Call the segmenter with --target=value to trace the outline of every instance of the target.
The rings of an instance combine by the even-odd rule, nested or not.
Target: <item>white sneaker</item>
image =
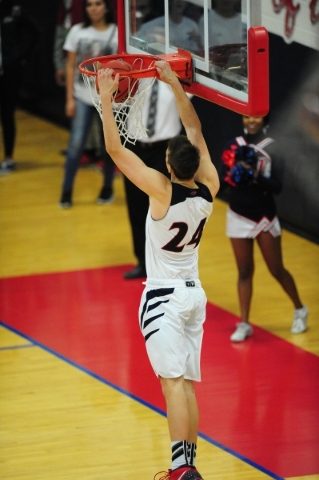
[[[252,327],[249,323],[245,322],[241,322],[237,324],[237,326],[235,332],[230,336],[230,340],[234,342],[240,342],[244,341],[247,337],[251,336],[253,332],[253,328]]]
[[[307,327],[308,312],[308,308],[304,305],[303,307],[299,309],[295,309],[294,314],[294,318],[293,323],[291,329],[291,333],[296,334],[302,333],[302,332],[306,331]]]

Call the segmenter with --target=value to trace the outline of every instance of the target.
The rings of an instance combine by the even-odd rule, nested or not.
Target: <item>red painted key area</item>
[[[201,413],[200,431],[205,436],[264,469],[283,477],[319,474],[319,358],[255,326],[253,337],[242,344],[233,344],[228,340],[238,318],[228,312],[208,303],[202,358],[202,383],[197,386]],[[143,285],[140,281],[126,281],[121,278],[127,266],[3,279],[0,279],[0,321],[9,326],[158,409],[164,411],[165,407],[159,384],[149,365],[138,324],[137,313]]]

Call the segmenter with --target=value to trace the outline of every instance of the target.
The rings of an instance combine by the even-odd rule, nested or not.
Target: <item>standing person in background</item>
[[[151,13],[152,13],[151,4],[151,0],[136,0],[136,23],[135,27],[136,31],[133,33],[135,34],[147,20]]]
[[[208,9],[208,43],[209,47],[221,45],[247,43],[247,28],[246,24],[242,22],[242,16],[240,12],[241,4],[240,0],[213,0],[212,5],[212,9]],[[204,45],[204,17],[203,15],[199,21],[199,30],[202,36],[202,42]]]
[[[184,12],[185,16],[189,17],[190,18],[197,24],[199,23],[199,21],[202,17],[204,12],[204,8],[203,7],[191,2],[187,2],[187,4],[186,8]]]
[[[256,240],[269,270],[290,298],[295,308],[291,332],[297,334],[305,331],[307,327],[308,309],[301,301],[292,275],[286,270],[283,264],[281,241],[281,229],[277,215],[274,194],[280,193],[282,186],[282,173],[275,159],[274,141],[266,135],[267,127],[267,120],[261,117],[255,117],[243,116],[244,135],[231,140],[222,155],[223,164],[221,175],[222,180],[231,185],[229,208],[227,214],[227,236],[230,238],[238,269],[238,290],[241,318],[234,333],[230,337],[233,342],[242,342],[254,332],[249,322],[249,315],[253,289],[252,284],[254,270],[253,247]]]
[[[113,70],[107,69],[98,71],[98,79],[100,90],[105,141],[107,150],[119,168],[126,176],[149,196],[149,210],[146,223],[146,258],[147,282],[141,298],[139,313],[140,326],[150,361],[155,373],[159,378],[166,403],[172,455],[171,467],[168,472],[159,472],[154,478],[174,480],[202,480],[195,464],[199,417],[194,382],[200,381],[200,359],[206,304],[206,296],[198,277],[198,250],[203,230],[213,208],[213,200],[219,188],[219,180],[202,134],[200,122],[191,102],[168,63],[158,60],[155,64],[160,79],[168,84],[174,93],[179,113],[187,135],[178,135],[170,140],[166,153],[166,163],[171,179],[149,167],[134,153],[122,146],[112,108],[112,95],[118,88],[119,76],[112,77]]]
[[[166,83],[156,81],[152,89],[148,94],[144,102],[142,114],[144,124],[148,126],[148,137],[139,141],[134,144],[130,143],[126,146],[143,160],[144,164],[168,176],[168,172],[166,167],[165,158],[168,141],[171,137],[180,133],[182,127],[173,93],[170,87]],[[134,253],[137,260],[137,265],[131,270],[124,273],[124,279],[134,279],[146,277],[145,256],[145,225],[149,204],[149,197],[124,175],[124,182],[127,206],[132,236]],[[151,7],[150,0],[136,0],[136,15],[138,19],[137,31],[148,17],[151,12]],[[132,128],[130,117],[128,117],[128,129]]]
[[[39,27],[33,18],[13,0],[0,0],[0,105],[2,130],[4,145],[4,158],[0,166],[0,175],[11,173],[16,167],[16,163],[14,160],[14,152],[16,137],[16,130],[15,113],[22,74],[21,68],[29,58],[39,44],[41,32]]]
[[[128,144],[127,147],[137,155],[148,166],[169,177],[165,161],[166,151],[169,139],[174,136],[178,135],[181,131],[182,127],[174,95],[171,88],[166,83],[155,80],[153,87],[146,97],[143,107],[143,123],[148,126],[148,137],[139,141],[138,139],[135,144]],[[124,273],[124,279],[131,279],[142,278],[146,276],[145,259],[145,223],[149,206],[149,197],[133,183],[128,177],[124,176],[125,192],[133,243],[134,253],[137,259],[137,265],[131,270]],[[128,124],[130,128],[130,118],[128,118]],[[150,112],[151,108],[153,108],[153,113]]]
[[[64,47],[67,52],[66,81],[66,115],[72,119],[71,128],[71,134],[68,146],[65,167],[65,171],[60,202],[60,208],[68,208],[72,206],[72,193],[74,180],[78,169],[80,158],[95,111],[91,98],[78,69],[78,65],[85,60],[94,57],[113,54],[117,52],[117,27],[113,22],[113,16],[107,0],[85,0],[84,22],[73,26],[67,36]],[[113,199],[113,189],[114,163],[105,151],[104,158],[104,181],[102,189],[97,199],[97,203],[102,204],[110,203]]]
[[[185,15],[185,10],[187,6],[187,2],[184,0],[171,0],[169,3],[169,26],[170,38],[169,36],[170,45],[184,49],[191,52],[195,52],[203,48],[201,37],[197,23]],[[143,24],[140,29],[136,34],[137,37],[149,43],[157,42],[164,44],[165,42],[165,17],[161,15]]]
[[[63,48],[67,34],[73,25],[81,23],[83,20],[84,0],[60,0],[58,11],[58,17],[55,32],[53,56],[56,81],[59,86],[65,87],[66,83],[66,56]]]
[[[84,18],[84,0],[59,0],[57,22],[55,32],[53,51],[53,59],[55,71],[55,77],[57,84],[61,87],[66,87],[66,52],[63,47],[67,36],[72,26],[83,22]],[[94,112],[92,121],[83,150],[80,161],[80,165],[86,165],[95,163],[103,157],[104,144],[101,137],[101,130],[100,119],[98,113]],[[60,153],[66,153],[63,149]]]

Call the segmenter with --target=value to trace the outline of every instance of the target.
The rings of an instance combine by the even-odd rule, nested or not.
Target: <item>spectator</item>
[[[231,186],[229,207],[227,215],[227,235],[230,239],[234,253],[238,270],[238,290],[241,319],[230,339],[235,342],[240,342],[252,335],[253,329],[249,322],[249,315],[253,289],[252,285],[254,269],[253,248],[255,239],[261,251],[270,272],[279,283],[291,300],[295,309],[291,332],[295,334],[304,332],[307,327],[308,308],[301,302],[293,277],[283,266],[281,240],[281,227],[277,216],[274,195],[280,193],[282,186],[282,173],[276,161],[276,156],[273,139],[266,135],[267,120],[261,117],[243,116],[244,135],[231,140],[222,155],[223,165],[221,176],[223,181],[227,182]]]
[[[236,0],[213,0],[212,9],[208,9],[208,46],[210,47],[229,44],[236,44],[247,43],[247,29],[246,25],[242,20],[242,16],[240,12],[240,1]],[[204,46],[204,17],[203,15],[199,22],[199,30],[202,36],[201,41]]]
[[[204,10],[203,6],[200,6],[190,1],[191,2],[187,2],[187,6],[184,12],[185,15],[190,18],[198,24],[198,23],[202,16],[204,12]]]
[[[68,52],[66,72],[66,92],[67,96],[66,105],[66,115],[72,119],[70,140],[68,145],[64,178],[60,203],[60,208],[68,208],[72,206],[72,189],[79,162],[94,113],[96,108],[92,105],[91,98],[78,69],[78,65],[85,60],[94,57],[117,53],[117,27],[113,22],[113,17],[107,0],[85,0],[84,22],[73,26],[68,34],[63,48]],[[104,184],[96,202],[102,204],[110,203],[113,199],[113,186],[114,164],[105,151],[104,160]]]
[[[136,30],[134,34],[141,28],[142,24],[146,22],[151,13],[151,7],[150,0],[136,0],[136,15],[135,13],[136,19],[136,24],[135,26]]]
[[[54,41],[53,58],[55,70],[55,76],[57,84],[61,87],[66,87],[66,53],[63,47],[65,42],[66,37],[71,27],[74,25],[82,22],[84,18],[84,0],[60,0],[58,8],[58,15]],[[86,165],[95,163],[103,157],[104,143],[101,138],[101,131],[100,118],[95,111],[90,127],[80,161],[80,165]],[[67,152],[61,150],[63,154]]]
[[[56,81],[58,85],[65,87],[66,83],[66,74],[65,69],[66,59],[65,52],[63,48],[67,34],[72,26],[83,21],[84,0],[60,0],[58,11],[58,19],[55,31],[54,46],[53,58],[54,62]]]
[[[14,160],[14,151],[16,139],[16,128],[15,115],[21,78],[24,78],[21,69],[39,44],[41,32],[39,27],[31,15],[20,6],[19,6],[15,0],[0,0],[0,103],[2,130],[4,145],[4,158],[0,166],[0,175],[9,174],[16,168],[16,163]]]
[[[169,45],[172,46],[195,52],[198,50],[202,49],[200,34],[196,23],[184,14],[187,4],[184,0],[172,0],[169,4],[170,8],[169,15],[169,31],[170,35],[169,40]],[[165,43],[165,16],[161,16],[143,24],[137,35],[137,37],[149,43]]]

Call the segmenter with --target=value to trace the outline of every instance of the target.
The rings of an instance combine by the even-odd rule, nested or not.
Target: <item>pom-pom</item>
[[[235,164],[236,160],[236,151],[238,147],[236,145],[232,145],[222,153],[222,159],[223,163],[229,167],[229,168],[233,168]]]
[[[254,179],[254,168],[257,166],[258,158],[253,147],[246,145],[239,146],[232,143],[228,149],[224,150],[222,156],[222,160],[224,164],[228,167],[228,171],[224,180],[228,183],[233,186],[240,185],[248,185],[252,183]],[[252,167],[247,169],[247,166]]]
[[[257,165],[257,163],[258,159],[254,149],[251,147],[247,145],[242,145],[244,146],[238,146],[236,149],[235,154],[236,162],[243,161],[253,167]]]
[[[233,181],[235,185],[249,185],[253,182],[254,178],[254,171],[245,167],[241,164],[237,164],[231,171],[230,173],[230,177],[232,181]]]

